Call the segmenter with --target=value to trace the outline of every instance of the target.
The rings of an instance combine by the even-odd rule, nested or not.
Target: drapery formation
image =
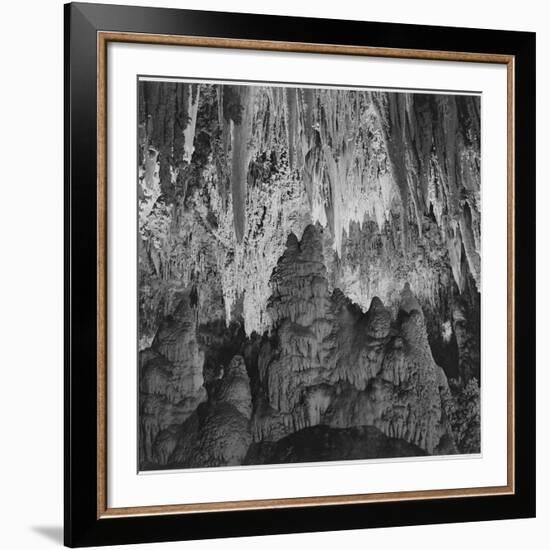
[[[460,294],[480,287],[480,168],[479,97],[465,96],[391,93],[353,90],[329,90],[143,82],[141,86],[140,133],[140,227],[146,267],[160,280],[195,281],[206,260],[206,248],[215,249],[212,266],[221,282],[225,313],[229,321],[237,301],[244,299],[244,319],[247,332],[262,331],[271,324],[265,313],[268,296],[268,280],[290,232],[300,236],[308,224],[317,222],[328,229],[326,246],[333,248],[340,273],[328,277],[336,284],[339,276],[348,282],[357,265],[349,260],[355,234],[379,247],[368,251],[371,266],[390,254],[405,266],[426,234],[448,266]],[[366,307],[374,295],[394,301],[387,293],[380,295],[391,274],[382,269],[354,287],[356,298]],[[422,301],[436,302],[441,271],[427,267],[419,293]],[[175,253],[186,246],[190,253]],[[201,225],[194,232],[189,224]]]
[[[142,394],[142,407],[148,411],[146,462],[190,464],[211,460],[188,451],[203,440],[197,406],[207,407],[208,425],[217,425],[222,410],[241,428],[234,447],[222,451],[235,463],[243,462],[252,444],[278,441],[321,424],[344,430],[366,424],[429,453],[461,448],[452,421],[465,412],[449,406],[447,377],[459,380],[462,389],[479,376],[479,326],[481,250],[480,157],[480,101],[474,96],[401,93],[365,90],[143,82],[139,83],[139,267],[139,330],[147,382]],[[175,363],[159,347],[159,328],[177,322],[185,307],[185,342],[196,342],[197,352]],[[245,364],[248,373],[250,401],[244,409],[228,404],[230,372]],[[412,294],[419,318],[404,319],[403,289]],[[380,403],[394,406],[399,394],[407,413],[389,420]],[[375,310],[385,319],[390,332],[373,337]],[[412,374],[425,381],[405,398],[401,387]],[[179,406],[158,405],[177,386]],[[417,356],[408,356],[407,333],[413,330]],[[191,373],[194,381],[188,390],[177,384]],[[182,422],[195,439],[180,439]],[[432,411],[422,413],[419,393]],[[318,260],[302,259],[305,248]],[[350,402],[355,403],[356,418],[346,408]],[[269,454],[264,445],[253,452]]]

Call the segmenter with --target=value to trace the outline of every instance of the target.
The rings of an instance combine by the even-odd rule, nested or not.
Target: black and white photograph
[[[481,450],[480,411],[481,185],[481,97],[474,93],[325,87],[321,85],[205,81],[141,76],[138,80],[137,248],[139,383],[139,470],[157,470],[479,454]]]
[[[2,317],[3,419],[1,550],[101,549],[166,550],[455,550],[545,548],[550,522],[549,353],[546,348],[550,326],[550,227],[546,127],[550,122],[550,39],[546,4],[532,0],[506,4],[461,0],[460,4],[429,0],[387,2],[258,0],[29,0],[5,3],[3,33],[2,139],[3,163]]]

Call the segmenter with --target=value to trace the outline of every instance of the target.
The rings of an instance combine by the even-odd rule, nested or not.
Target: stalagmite
[[[259,464],[287,457],[289,461],[307,458],[305,449],[318,449],[319,456],[369,456],[373,449],[387,457],[478,451],[479,445],[479,388],[481,245],[481,150],[479,97],[327,88],[147,81],[139,83],[138,136],[138,288],[140,368],[140,464],[144,469]]]

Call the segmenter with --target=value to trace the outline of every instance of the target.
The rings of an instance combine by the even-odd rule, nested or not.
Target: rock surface
[[[140,352],[140,452],[142,463],[156,462],[157,458],[154,453],[155,440],[161,431],[171,426],[182,422],[193,413],[199,404],[208,397],[204,386],[203,371],[204,353],[200,350],[196,337],[196,318],[190,295],[184,295],[173,314],[166,318],[161,324],[150,349]]]
[[[367,426],[344,429],[331,428],[326,426],[317,426],[311,428],[307,428],[283,438],[275,443],[265,442],[251,446],[249,453],[245,459],[244,464],[281,464],[341,460],[352,460],[384,457],[416,457],[425,455],[423,450],[400,439],[388,437],[372,426]]]
[[[370,457],[369,444],[381,456],[405,456],[409,453],[443,454],[479,452],[480,308],[480,100],[473,96],[393,93],[352,90],[148,82],[139,82],[139,236],[138,240],[140,381],[140,464],[142,469],[217,466],[277,460],[286,455],[298,461],[312,458],[304,448],[314,448],[329,461],[345,455]],[[311,439],[327,435],[326,448]]]
[[[300,243],[291,234],[286,250],[273,274],[274,293],[270,302],[270,309],[277,335],[277,346],[268,341],[260,352],[259,374],[270,408],[260,407],[254,417],[254,435],[256,440],[265,440],[320,424],[341,428],[369,425],[376,427],[388,436],[403,439],[420,447],[430,454],[435,452],[442,437],[451,435],[445,408],[445,400],[449,391],[446,375],[433,359],[429,344],[422,310],[408,285],[403,289],[398,316],[395,321],[379,299],[374,298],[368,312],[364,313],[338,291],[329,292],[322,260],[321,229],[309,225]],[[273,423],[277,427],[273,436]]]

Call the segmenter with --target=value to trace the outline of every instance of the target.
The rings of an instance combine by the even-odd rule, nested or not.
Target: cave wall
[[[244,296],[243,315],[247,333],[262,332],[272,323],[266,314],[270,274],[281,254],[290,231],[300,236],[307,225],[317,222],[328,229],[335,258],[327,258],[328,267],[338,266],[337,272],[330,275],[331,284],[347,283],[357,268],[356,233],[372,244],[367,257],[373,267],[389,253],[398,258],[393,263],[406,271],[416,260],[408,258],[429,242],[434,248],[430,264],[412,285],[423,300],[437,303],[443,269],[432,269],[437,262],[450,268],[459,295],[471,285],[479,291],[480,265],[480,173],[479,98],[472,96],[437,95],[370,92],[143,82],[140,86],[140,192],[149,200],[140,199],[141,238],[140,268],[146,286],[154,286],[166,314],[173,306],[173,287],[198,283],[200,298],[214,277],[223,299],[226,320],[232,320],[234,304]],[[380,295],[383,284],[391,284],[384,264],[370,279],[379,281],[375,289],[370,282],[354,290],[356,300],[366,308],[373,295]],[[380,297],[394,302],[395,288]],[[146,326],[150,312],[141,316]],[[204,271],[212,269],[205,282]]]
[[[235,449],[222,452],[242,458],[244,442],[265,446],[321,424],[345,430],[363,420],[381,432],[380,437],[398,437],[426,453],[458,451],[456,434],[461,415],[455,405],[467,388],[474,404],[480,376],[480,101],[474,96],[377,92],[372,91],[176,83],[139,82],[138,152],[139,346],[142,351],[144,384],[141,395],[144,464],[168,464],[175,448],[193,448],[189,442],[180,445],[183,421],[199,442],[205,421],[217,423],[216,407],[230,411],[217,389],[235,355],[243,358],[249,378],[253,413],[240,423],[247,426]],[[186,342],[186,357],[178,356],[177,344],[160,344],[167,325]],[[176,463],[193,465],[205,459],[180,451]],[[423,381],[410,395],[400,387],[411,377]],[[399,403],[400,415],[390,417],[382,403]],[[414,297],[415,308],[404,310],[404,288]],[[475,448],[476,440],[467,429],[458,439]],[[177,388],[175,399],[188,404],[175,408],[168,395]],[[416,336],[415,353],[406,337],[410,330]],[[429,403],[430,413],[421,410],[422,399]],[[383,319],[378,333],[373,318]],[[469,417],[475,430],[475,406]],[[163,442],[163,451],[156,449],[156,438]],[[178,387],[177,379],[193,381]]]

